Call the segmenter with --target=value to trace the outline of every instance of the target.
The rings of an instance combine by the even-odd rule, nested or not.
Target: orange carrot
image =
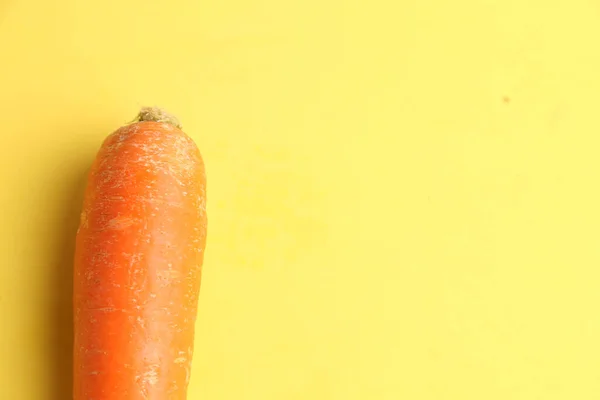
[[[135,122],[119,129],[104,141],[89,174],[76,244],[74,275],[74,400],[185,400],[189,381],[194,341],[194,325],[196,317],[207,226],[204,165],[196,144],[180,129],[179,121],[160,109],[144,108]]]

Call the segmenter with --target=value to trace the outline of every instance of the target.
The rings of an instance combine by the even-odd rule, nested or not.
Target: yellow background
[[[600,117],[600,6],[597,1],[387,0],[201,0],[74,0],[52,1],[0,0],[0,211],[0,398],[18,400],[69,400],[71,377],[71,259],[85,173],[105,135],[132,119],[142,105],[161,105],[178,116],[205,156],[209,182],[209,233],[197,333],[197,347],[188,398],[202,400],[363,400],[600,399]]]

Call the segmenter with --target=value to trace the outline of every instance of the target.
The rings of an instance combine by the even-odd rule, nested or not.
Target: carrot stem
[[[158,107],[143,107],[140,111],[134,122],[150,121],[166,123],[174,126],[180,129],[182,128],[181,124],[177,118],[163,109]]]

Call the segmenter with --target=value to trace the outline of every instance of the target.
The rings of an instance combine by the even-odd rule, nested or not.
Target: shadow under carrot
[[[79,219],[87,176],[87,167],[82,161],[76,170],[70,178],[61,196],[65,201],[57,208],[60,218],[55,219],[62,222],[56,228],[56,251],[52,266],[52,284],[51,296],[48,306],[49,327],[52,331],[47,333],[50,340],[48,351],[51,377],[50,400],[66,400],[72,398],[73,375],[73,290],[72,286],[75,243],[75,238],[79,223]]]

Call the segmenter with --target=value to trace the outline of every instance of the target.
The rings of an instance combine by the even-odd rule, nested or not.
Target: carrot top
[[[176,127],[180,129],[182,128],[181,124],[177,118],[163,109],[156,107],[143,107],[136,118],[133,122],[151,121],[158,122],[167,123]]]

